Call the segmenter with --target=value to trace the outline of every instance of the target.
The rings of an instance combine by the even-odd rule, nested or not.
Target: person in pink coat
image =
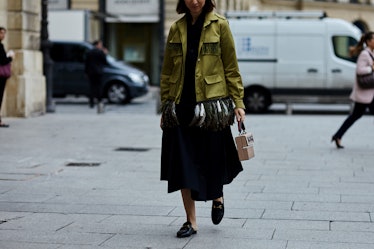
[[[370,89],[364,89],[360,88],[358,84],[356,79],[351,93],[350,98],[354,103],[354,107],[352,112],[346,119],[336,133],[332,137],[332,142],[335,142],[336,147],[339,149],[345,148],[341,144],[342,137],[345,133],[358,119],[362,117],[368,107],[371,114],[374,114],[374,88]],[[359,55],[357,60],[356,69],[356,73],[360,75],[374,72],[374,60],[373,62],[374,54],[374,32],[368,32],[363,34],[359,42],[351,51],[351,55],[355,56]],[[366,45],[364,48],[364,44]]]

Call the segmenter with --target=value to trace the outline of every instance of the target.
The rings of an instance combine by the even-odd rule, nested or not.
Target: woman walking
[[[161,162],[161,180],[168,180],[168,192],[181,191],[182,198],[186,215],[186,221],[177,233],[177,237],[188,237],[197,232],[198,228],[196,220],[195,201],[203,201],[212,200],[211,219],[214,224],[219,224],[224,215],[223,185],[228,184],[243,170],[237,154],[230,127],[236,117],[237,122],[243,122],[245,117],[243,98],[244,90],[239,72],[233,39],[227,20],[214,12],[215,4],[214,0],[179,0],[176,7],[177,13],[185,15],[172,25],[167,39],[160,85],[162,108],[161,128],[163,129]]]
[[[341,143],[341,140],[346,131],[364,114],[368,107],[370,111],[374,115],[374,89],[364,89],[360,88],[358,84],[356,79],[350,98],[354,101],[354,107],[352,112],[343,123],[337,132],[333,135],[332,140],[335,144],[338,149],[344,148]],[[373,62],[374,58],[374,32],[366,32],[361,38],[358,44],[352,49],[351,54],[353,56],[359,55],[357,60],[356,71],[357,74],[366,74],[370,73],[374,71],[374,66]],[[367,46],[364,49],[364,44]]]
[[[2,41],[5,37],[6,33],[6,29],[4,27],[0,27],[0,65],[5,65],[10,64],[14,55],[13,51],[9,51],[8,56],[7,54],[2,43]],[[7,79],[6,77],[1,77],[0,75],[0,113],[1,111],[1,107]],[[4,128],[9,127],[9,125],[2,122],[1,117],[1,113],[0,115],[0,128]]]

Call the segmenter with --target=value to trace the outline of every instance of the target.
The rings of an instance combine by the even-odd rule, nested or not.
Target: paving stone
[[[211,201],[196,203],[197,219],[199,230],[197,235],[184,239],[175,238],[176,232],[186,220],[180,191],[167,194],[167,183],[160,181],[160,160],[162,131],[159,127],[160,116],[154,113],[154,99],[150,98],[145,102],[136,102],[123,106],[109,106],[106,114],[98,115],[87,107],[87,103],[58,105],[56,113],[26,119],[16,118],[6,118],[11,127],[0,132],[0,140],[8,142],[0,145],[0,249],[81,249],[110,248],[143,249],[147,248],[222,249],[363,249],[374,248],[373,206],[374,170],[372,163],[374,159],[374,133],[361,131],[374,128],[372,118],[365,115],[347,133],[344,138],[345,150],[338,150],[330,142],[331,136],[344,119],[346,115],[248,115],[248,121],[255,138],[255,158],[242,163],[244,169],[232,183],[224,187],[225,203],[225,217],[217,227],[211,223]],[[66,167],[69,162],[100,162],[98,167]],[[144,152],[115,151],[119,147],[145,147],[150,149]],[[238,133],[232,126],[233,135]]]
[[[374,223],[372,222],[342,222],[334,221],[336,222],[331,222],[330,226],[332,231],[339,231],[358,232],[374,232]]]
[[[368,193],[364,194],[358,194],[354,195],[350,194],[342,194],[341,196],[341,200],[342,202],[353,203],[367,203],[374,204],[374,196],[371,194],[367,194]]]
[[[20,242],[24,243],[28,242],[31,243],[48,244],[46,243],[65,244],[99,245],[105,241],[112,237],[112,235],[108,234],[79,233],[69,233],[50,231],[51,232],[43,231],[37,231],[33,230],[29,231],[25,230],[1,230],[0,240],[2,243],[15,242]]]
[[[337,194],[313,194],[303,193],[305,194],[297,193],[250,193],[246,199],[251,200],[275,201],[304,201],[325,202],[340,202],[341,198],[341,196]]]
[[[287,249],[372,249],[374,246],[374,244],[362,243],[327,243],[319,242],[315,243],[311,242],[307,242],[289,241],[287,245]]]
[[[60,249],[62,245],[61,244],[45,243],[40,243],[22,242],[14,242],[4,241],[0,241],[0,248],[3,249]]]
[[[271,228],[275,230],[280,229],[284,229],[307,230],[323,230],[327,231],[330,230],[330,222],[328,221],[322,221],[300,220],[283,220],[257,219],[247,219],[243,227],[246,228]]]
[[[289,229],[277,229],[274,234],[274,239],[286,240],[291,241],[299,241],[322,242],[345,243],[361,243],[374,244],[374,238],[370,232],[362,232],[328,231],[297,230]]]
[[[176,238],[175,232],[171,233],[171,232],[163,236],[151,235],[145,236],[141,234],[135,235],[126,235],[118,234],[110,239],[103,243],[104,248],[121,248],[125,247],[130,249],[134,248],[141,248],[164,249],[181,249],[186,247],[191,238],[179,239]]]
[[[330,202],[332,203],[310,202],[295,202],[293,206],[292,205],[292,210],[299,211],[324,211],[345,212],[374,212],[374,204],[354,203],[336,203]]]
[[[266,210],[263,216],[264,219],[279,219],[302,220],[312,220],[319,221],[317,220],[324,221],[356,221],[358,222],[363,221],[370,222],[370,215],[366,212],[338,212],[316,211],[295,211],[273,210]]]
[[[247,249],[286,249],[286,241],[276,240],[259,240],[255,239],[235,238],[223,238],[219,239],[210,237],[202,236],[196,236],[187,244],[186,249],[207,249],[224,248]]]

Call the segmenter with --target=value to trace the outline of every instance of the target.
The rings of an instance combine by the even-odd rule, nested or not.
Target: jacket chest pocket
[[[202,71],[204,75],[209,75],[220,74],[224,72],[223,65],[221,57],[221,47],[219,42],[204,42],[201,49],[201,61]]]
[[[213,55],[220,56],[221,54],[221,47],[218,39],[213,39],[209,41],[204,41],[203,45],[202,43],[201,54],[204,55]]]
[[[169,42],[167,45],[166,49],[167,49],[171,58],[175,59],[177,57],[182,57],[183,53],[182,50],[182,43],[180,42]]]
[[[178,83],[180,78],[182,74],[182,64],[183,60],[182,43],[180,42],[169,42],[166,49],[170,50],[169,51],[170,58],[172,58],[173,63],[171,73],[169,79],[169,95],[170,97],[174,97],[177,95],[178,89],[179,84]]]

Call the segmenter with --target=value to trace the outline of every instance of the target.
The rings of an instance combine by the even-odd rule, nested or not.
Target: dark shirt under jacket
[[[184,82],[181,99],[181,104],[189,104],[196,105],[195,80],[195,70],[198,53],[199,43],[204,22],[205,18],[205,14],[203,12],[198,18],[194,25],[192,22],[192,18],[190,14],[186,14],[187,16],[187,50],[185,68],[185,73]]]
[[[12,60],[12,58],[11,57],[7,57],[6,54],[6,52],[2,43],[0,41],[0,65],[5,65],[11,62]]]
[[[196,103],[195,80],[195,70],[198,53],[199,43],[203,25],[205,17],[205,14],[201,14],[193,26],[192,23],[192,18],[190,14],[186,14],[187,16],[187,50],[185,66],[185,73],[181,99],[180,103],[176,107],[176,111],[178,119],[181,125],[188,125],[193,118],[194,114],[194,110]]]
[[[85,68],[85,70],[86,74],[91,75],[99,75],[103,74],[103,66],[107,64],[106,57],[105,53],[100,49],[96,48],[93,49],[86,53]]]

